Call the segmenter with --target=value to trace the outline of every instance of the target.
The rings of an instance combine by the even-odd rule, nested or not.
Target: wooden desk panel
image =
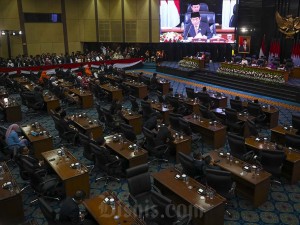
[[[23,206],[22,197],[19,186],[18,185],[9,170],[8,166],[4,163],[0,163],[1,166],[3,167],[4,171],[3,179],[0,179],[0,223],[4,225],[6,224],[10,225],[22,223],[24,219],[24,213]],[[13,187],[12,191],[5,189],[2,188],[2,185],[7,182],[12,182]]]
[[[96,122],[90,118],[86,117],[81,114],[80,113],[79,117],[72,116],[68,116],[67,118],[74,126],[82,131],[85,135],[90,136],[92,135],[93,139],[97,140],[99,138],[103,136],[103,130],[101,126]]]
[[[78,89],[74,88],[69,90],[80,98],[82,107],[83,109],[90,108],[93,106],[93,96],[91,92],[90,91],[86,91],[86,90],[81,91]]]
[[[221,196],[217,194],[212,200],[206,197],[203,199],[199,198],[202,197],[196,192],[201,187],[204,191],[206,187],[190,177],[187,184],[181,180],[175,179],[177,172],[173,168],[169,168],[156,173],[152,174],[154,180],[154,184],[159,187],[163,194],[172,199],[176,205],[182,204],[187,205],[188,209],[192,209],[187,213],[193,214],[192,215],[193,224],[210,225],[219,225],[224,223],[224,202],[227,200]],[[188,186],[193,187],[189,190]]]
[[[291,184],[295,184],[296,182],[300,180],[300,172],[299,174],[300,168],[300,152],[292,150],[287,149],[289,148],[284,147],[283,149],[286,155],[286,159],[283,166],[282,170],[282,174],[289,179]],[[250,137],[245,139],[245,143],[248,149],[258,152],[263,149],[273,151],[271,150],[276,150],[276,148],[275,143],[269,142],[266,143],[262,140],[256,141],[255,137]]]
[[[170,82],[168,81],[163,80],[159,79],[158,82],[158,91],[159,89],[162,93],[162,95],[165,95],[169,93],[170,86]]]
[[[77,169],[74,169],[70,167],[72,163],[76,164],[74,163],[80,162],[67,150],[65,150],[66,154],[66,156],[65,157],[61,156],[58,155],[58,150],[61,150],[59,149],[54,149],[54,150],[43,152],[42,155],[48,165],[53,169],[63,182],[67,196],[73,196],[78,189],[84,190],[88,197],[90,193],[90,189],[89,176],[88,170],[82,163],[81,166],[81,171],[77,171]]]
[[[53,149],[53,143],[52,136],[50,136],[46,130],[45,130],[40,124],[38,128],[34,126],[34,127],[31,125],[22,125],[21,128],[21,130],[24,135],[29,141],[34,151],[34,155],[39,159],[42,159],[41,153]],[[33,136],[31,132],[35,132],[39,134],[37,136]],[[40,132],[43,132],[43,134],[40,134]]]
[[[294,128],[286,127],[280,125],[271,129],[271,141],[280,144],[285,145],[285,135],[286,133],[295,135],[296,134],[298,130]]]
[[[127,160],[128,162],[129,168],[139,165],[144,164],[148,162],[148,152],[142,148],[139,147],[139,149],[140,150],[136,151],[129,149],[129,146],[134,144],[125,138],[122,144],[120,141],[116,142],[113,141],[113,136],[114,135],[105,137],[106,142],[106,146],[111,150],[121,157]]]
[[[169,122],[169,113],[172,113],[174,108],[172,106],[163,104],[161,103],[152,102],[151,105],[151,107],[155,110],[159,111],[162,115],[163,117],[163,121],[168,124]]]
[[[142,115],[137,113],[134,113],[130,111],[129,112],[124,110],[123,109],[122,114],[123,118],[125,119],[127,123],[133,127],[135,134],[140,134],[142,131]]]
[[[205,142],[214,147],[212,148],[220,148],[224,146],[226,141],[226,126],[223,125],[218,123],[216,126],[210,123],[210,120],[203,118],[200,120],[194,118],[190,115],[191,116],[185,116],[184,118],[190,123],[191,127],[195,132],[199,132],[202,136]]]
[[[245,163],[238,159],[233,157],[233,163],[231,164],[224,158],[220,157],[218,151],[210,151],[209,154],[211,156],[214,163],[216,165],[227,171],[230,171],[234,180],[236,181],[236,191],[243,196],[251,201],[254,207],[258,207],[266,201],[267,201],[270,188],[270,181],[271,175],[265,171],[261,171],[259,175],[253,176],[253,173],[249,173],[243,172],[242,174],[243,169],[242,168]],[[215,160],[220,160],[219,162],[215,163]]]
[[[14,102],[10,99],[6,98],[2,98],[1,100],[0,98],[0,107],[2,108],[5,115],[5,120],[8,122],[17,122],[22,120],[22,117],[21,106]]]
[[[135,90],[135,93],[133,95],[138,98],[143,99],[147,96],[148,96],[148,89],[147,85],[146,85],[142,83],[135,82],[129,81],[124,82],[122,83],[124,84],[131,87],[131,88]]]
[[[133,224],[146,225],[146,223],[137,217],[137,215],[133,213],[133,211],[127,207],[124,203],[114,197],[115,201],[115,209],[112,209],[112,207],[104,202],[105,197],[110,197],[112,196],[108,193],[104,193],[102,194],[94,197],[83,201],[83,204],[87,210],[91,215],[97,222],[100,225],[113,225],[120,224],[129,225]],[[115,216],[119,216],[119,223],[115,220]]]
[[[123,99],[122,89],[121,89],[117,87],[115,87],[110,84],[102,84],[104,85],[99,85],[102,89],[110,93],[111,93],[112,99],[113,100],[115,100],[122,101]]]
[[[176,156],[176,162],[179,163],[179,154],[177,153],[181,152],[187,155],[191,155],[190,154],[192,150],[192,138],[190,136],[184,135],[183,135],[176,137],[176,133],[179,133],[176,131],[171,129],[171,134],[174,138],[174,141],[172,143],[173,146],[175,146]]]
[[[59,100],[56,96],[51,94],[52,95],[43,96],[45,104],[46,104],[47,112],[49,113],[52,111],[50,110],[55,110],[56,108],[60,106],[60,104]]]

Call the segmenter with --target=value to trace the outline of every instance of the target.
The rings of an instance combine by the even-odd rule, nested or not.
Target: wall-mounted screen
[[[235,43],[235,28],[237,24],[237,6],[236,4],[237,0],[160,0],[160,42],[188,42],[211,43]]]

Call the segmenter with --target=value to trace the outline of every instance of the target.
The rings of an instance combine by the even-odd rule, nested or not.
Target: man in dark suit
[[[249,44],[248,46],[247,39],[243,39],[243,41],[242,45],[239,46],[239,53],[245,53],[243,52],[248,53],[250,52]]]
[[[211,38],[212,36],[212,34],[209,25],[206,23],[201,21],[201,17],[199,13],[200,12],[194,12],[192,13],[191,14],[190,23],[187,24],[184,31],[184,40],[186,40],[189,38],[187,37],[198,38]]]
[[[156,113],[152,113],[149,119],[145,121],[144,125],[143,126],[148,129],[151,130],[156,129],[158,124],[161,124],[163,120],[163,119],[162,115],[158,112],[154,112]]]
[[[86,195],[84,191],[80,190],[76,191],[73,197],[67,197],[63,202],[60,209],[59,216],[59,222],[60,222],[65,225],[88,225],[97,224],[91,220],[87,219],[84,218],[84,214],[81,214],[79,210],[79,206],[83,201]]]
[[[169,144],[174,140],[174,136],[173,138],[170,131],[170,125],[169,127],[165,126],[160,126],[160,127],[156,136],[155,141],[156,146],[157,146],[165,144]]]

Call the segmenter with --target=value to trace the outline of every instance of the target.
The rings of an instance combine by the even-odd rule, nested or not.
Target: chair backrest
[[[190,126],[189,122],[182,118],[179,118],[179,122],[180,130],[185,134],[189,136],[192,135],[192,130]]]
[[[87,136],[79,132],[78,135],[80,144],[82,145],[84,149],[83,152],[83,156],[89,160],[94,161],[94,155],[92,151],[91,150],[90,143],[92,142],[93,144],[93,141]]]
[[[211,101],[210,98],[209,94],[205,92],[199,92],[198,91],[197,96],[204,106],[208,107],[209,106]]]
[[[169,115],[169,122],[171,126],[171,128],[177,131],[180,131],[179,118],[183,117],[179,114],[171,113]]]
[[[150,174],[148,171],[149,167],[148,164],[143,164],[138,166],[130,168],[126,170],[126,175],[128,183],[129,193],[133,196],[137,196],[144,193],[149,192],[150,192],[152,188],[151,185],[151,179]]]
[[[246,125],[249,130],[250,135],[256,137],[259,135],[259,134],[254,121],[252,120],[247,119]]]
[[[178,98],[173,96],[169,96],[168,100],[170,105],[173,107],[174,107],[174,111],[176,111],[177,110],[179,106],[179,102]]]
[[[225,110],[226,119],[226,123],[236,123],[238,120],[238,115],[236,110],[235,109],[227,108]]]
[[[120,125],[120,129],[123,134],[125,137],[127,139],[132,142],[136,142],[137,138],[133,128],[132,126],[124,123],[121,123]]]
[[[262,110],[260,104],[252,102],[248,102],[247,111],[248,109],[249,114],[255,117],[259,116],[260,115],[261,115]]]
[[[200,109],[201,115],[205,118],[210,119],[210,117],[209,112],[207,107],[203,105],[200,105]]]
[[[299,150],[300,150],[300,135],[298,135],[286,133],[285,136],[285,143],[287,147],[290,147],[295,148]]]
[[[147,116],[151,114],[153,110],[152,111],[151,103],[150,103],[146,101],[142,100],[141,103],[142,110],[143,112],[143,116]]]
[[[198,175],[200,175],[201,174],[197,174],[197,171],[194,165],[194,159],[192,157],[181,152],[178,152],[179,161],[181,164],[183,169],[183,173],[184,173],[190,177],[194,177],[193,178]]]
[[[48,203],[42,198],[38,198],[39,206],[42,212],[42,213],[46,219],[49,225],[50,224],[57,224],[56,217],[56,213]]]
[[[283,151],[276,151],[264,150],[260,150],[259,152],[259,156],[260,162],[263,167],[263,169],[275,176],[280,176],[281,174],[281,170],[284,162],[286,158],[285,152]]]
[[[195,97],[195,93],[193,88],[186,87],[186,94],[188,98],[190,98],[194,99]]]
[[[226,198],[229,198],[230,195],[229,192],[231,190],[233,182],[231,176],[231,172],[215,169],[206,169],[206,181],[209,186],[216,190],[216,192]]]
[[[228,142],[230,149],[230,153],[235,157],[244,160],[243,157],[247,152],[246,148],[245,141],[244,137],[242,137],[232,133],[228,133],[227,138],[228,138]]]
[[[242,101],[240,100],[230,99],[230,104],[231,108],[237,110],[235,111],[241,112],[243,109]]]
[[[150,130],[144,127],[142,129],[144,135],[146,139],[145,147],[148,151],[149,148],[151,148],[155,147],[155,134]]]
[[[292,126],[298,130],[299,133],[300,127],[300,114],[292,114]]]
[[[131,104],[131,110],[135,112],[138,112],[139,110],[139,105],[136,100],[136,97],[135,97],[131,95],[129,97]]]
[[[177,215],[175,208],[175,206],[170,199],[159,193],[154,191],[152,191],[151,194],[151,199],[154,205],[155,205],[158,212],[157,218],[161,225],[162,224],[172,224],[178,220]]]
[[[107,166],[105,165],[111,161],[109,160],[111,155],[108,149],[105,148],[97,145],[94,143],[90,143],[90,147],[93,154],[94,154],[95,160],[95,164],[99,169],[104,171],[108,171],[109,168],[105,167]]]

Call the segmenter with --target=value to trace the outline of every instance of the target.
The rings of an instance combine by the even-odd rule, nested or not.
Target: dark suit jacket
[[[156,129],[157,123],[157,118],[156,116],[152,116],[147,120],[146,120],[143,126],[150,130]]]
[[[168,139],[171,141],[174,139],[172,136],[170,131],[169,131],[168,127],[164,126],[162,126],[159,130],[156,136],[155,143],[156,141],[156,146],[166,144]]]
[[[249,45],[246,45],[246,49],[244,49],[243,45],[240,45],[239,48],[239,52],[250,52]]]
[[[197,33],[201,33],[203,35],[207,36],[207,38],[211,38],[212,36],[212,34],[210,28],[208,24],[204,22],[200,22],[199,26],[198,31],[196,34],[195,31],[194,27],[192,23],[187,24],[184,31],[184,40],[185,40],[189,37],[195,37]]]
[[[83,224],[79,216],[79,208],[77,204],[78,203],[75,203],[71,197],[67,197],[62,204],[61,207],[59,215],[59,220],[61,223],[62,221],[64,225],[79,225]]]

